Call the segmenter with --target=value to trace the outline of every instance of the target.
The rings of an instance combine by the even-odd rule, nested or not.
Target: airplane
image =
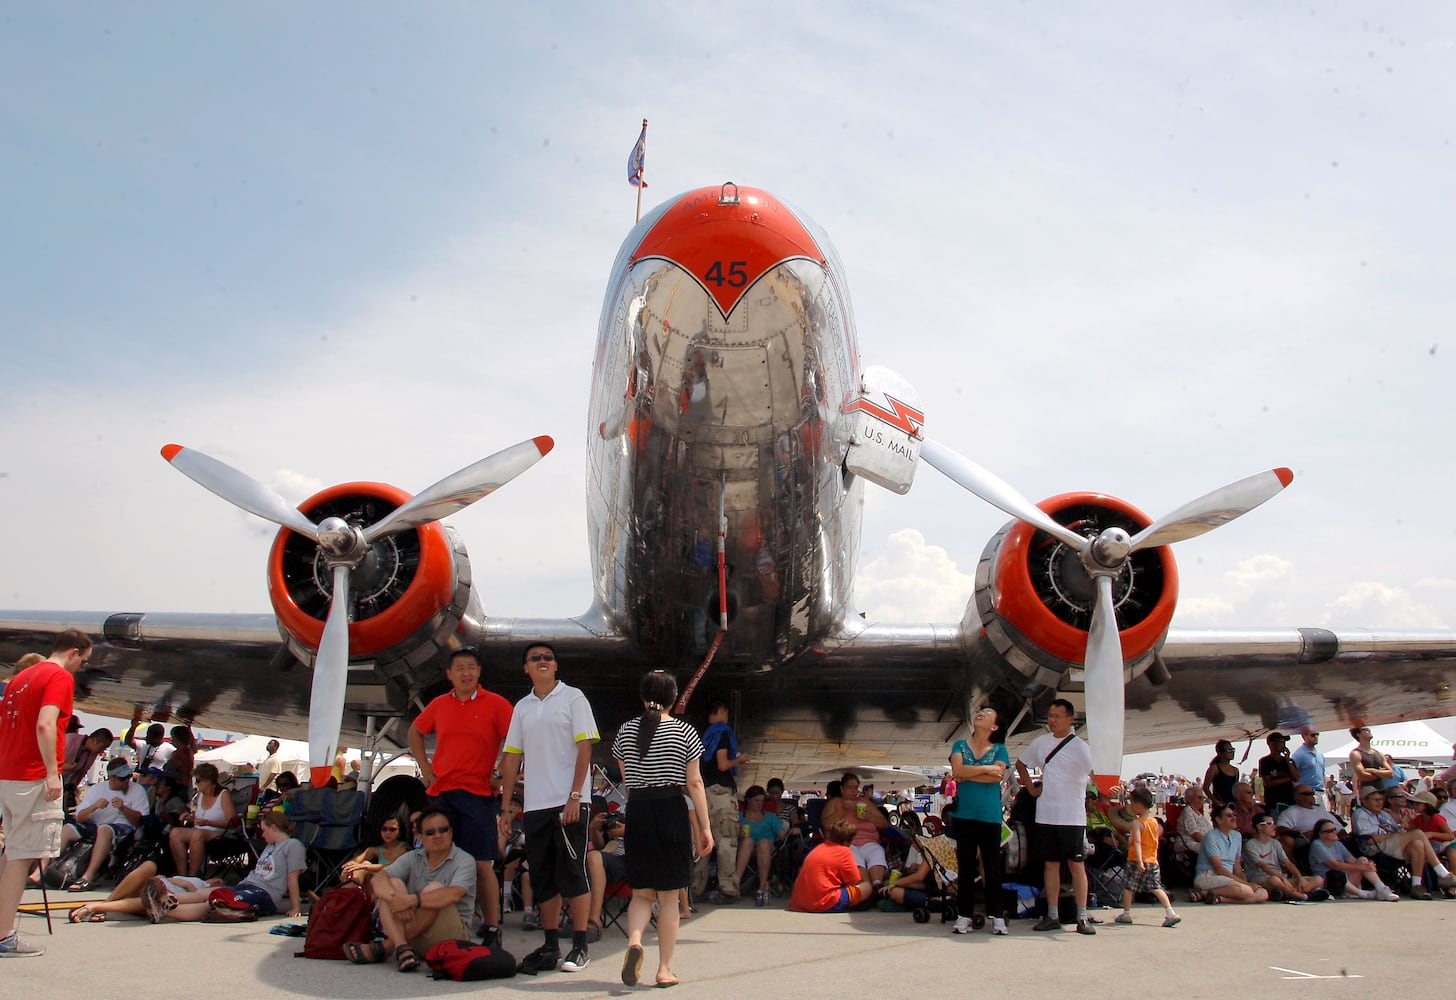
[[[527,472],[554,444],[546,435],[519,443],[447,477],[413,497],[395,486],[361,481],[329,487],[295,508],[246,474],[182,445],[167,444],[162,458],[227,501],[279,526],[267,563],[271,614],[0,611],[0,661],[9,663],[71,626],[99,640],[89,669],[77,678],[80,707],[125,718],[139,705],[207,727],[309,738],[312,765],[329,765],[338,743],[404,746],[408,722],[445,684],[441,671],[450,649],[477,647],[486,685],[513,698],[525,692],[520,656],[530,643],[549,642],[562,658],[562,679],[587,691],[605,733],[641,710],[635,692],[643,671],[668,668],[680,678],[679,714],[699,713],[709,692],[725,697],[754,773],[791,775],[853,763],[940,764],[979,706],[994,705],[1012,746],[1030,741],[1054,697],[1071,700],[1088,729],[1099,784],[1116,783],[1122,754],[1313,724],[1348,726],[1452,714],[1456,632],[1172,628],[1179,581],[1171,546],[1223,525],[1277,495],[1293,478],[1288,469],[1267,470],[1214,491],[1154,520],[1118,497],[1074,491],[1034,504],[994,474],[931,437],[917,391],[893,370],[863,364],[843,269],[827,235],[803,213],[765,191],[728,182],[686,192],[655,207],[627,235],[611,269],[596,342],[588,416],[587,511],[593,598],[585,613],[565,619],[491,617],[479,602],[465,541],[440,520]],[[906,625],[871,622],[857,613],[852,592],[866,484],[904,494],[923,462],[1013,518],[986,543],[972,593],[960,622]]]

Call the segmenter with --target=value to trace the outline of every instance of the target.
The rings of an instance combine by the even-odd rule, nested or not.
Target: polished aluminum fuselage
[[[841,271],[822,233],[811,230],[824,259],[793,256],[748,279],[727,314],[689,262],[635,252],[673,201],[643,219],[626,241],[613,268],[597,342],[588,429],[587,502],[595,601],[608,622],[664,667],[700,661],[719,627],[720,593],[717,552],[720,509],[723,515],[730,625],[716,659],[752,670],[780,665],[835,631],[849,611],[859,538],[863,483],[841,469],[848,442],[842,402],[856,386],[859,368],[851,313]],[[736,255],[730,239],[720,252],[730,262]]]

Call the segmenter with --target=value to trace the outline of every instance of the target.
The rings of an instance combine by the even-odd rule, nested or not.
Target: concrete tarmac
[[[1181,904],[1182,925],[1164,930],[1157,907],[1138,906],[1134,927],[1112,925],[1116,910],[1100,910],[1098,936],[1032,932],[1030,920],[1012,920],[1010,936],[992,938],[986,930],[958,937],[933,914],[930,924],[916,924],[909,913],[799,914],[743,902],[721,908],[705,904],[684,926],[673,966],[683,981],[674,994],[714,1000],[745,1000],[769,996],[802,1000],[870,996],[1108,997],[1142,992],[1174,997],[1362,997],[1370,994],[1424,1000],[1449,997],[1453,981],[1448,957],[1456,921],[1456,901],[1343,902],[1304,905],[1268,904],[1253,906]],[[70,925],[59,911],[54,936],[47,936],[44,916],[22,914],[21,934],[48,947],[44,957],[0,960],[0,981],[7,999],[104,998],[123,993],[155,1000],[220,1000],[294,997],[385,1000],[460,995],[485,988],[500,996],[621,997],[650,987],[656,966],[655,938],[649,930],[643,985],[630,989],[619,982],[626,937],[612,928],[591,950],[592,965],[580,974],[556,973],[484,983],[434,982],[424,971],[400,975],[391,963],[372,966],[294,958],[303,940],[268,933],[283,917],[246,924],[180,924],[114,916],[105,924]],[[520,913],[508,915],[504,946],[519,958],[541,942],[540,932],[523,933]],[[29,891],[25,902],[39,901],[39,892]]]

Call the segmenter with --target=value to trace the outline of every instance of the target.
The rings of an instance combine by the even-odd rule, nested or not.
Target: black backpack
[[[77,840],[65,848],[60,855],[45,868],[42,876],[47,887],[54,889],[66,889],[80,879],[90,862],[95,841]]]

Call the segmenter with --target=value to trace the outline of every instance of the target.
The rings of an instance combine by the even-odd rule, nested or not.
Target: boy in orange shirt
[[[1135,892],[1150,892],[1164,908],[1165,914],[1162,927],[1175,927],[1182,918],[1176,913],[1166,892],[1162,887],[1158,862],[1159,822],[1150,814],[1154,801],[1153,794],[1144,788],[1135,788],[1129,796],[1129,804],[1137,823],[1131,832],[1128,850],[1128,878],[1122,897],[1123,912],[1114,919],[1115,924],[1126,925],[1134,923],[1131,911]]]
[[[809,852],[794,885],[789,905],[790,911],[807,912],[846,912],[870,898],[872,887],[868,878],[861,878],[859,868],[849,846],[857,831],[855,824],[847,820],[839,820],[824,828],[826,842]]]

